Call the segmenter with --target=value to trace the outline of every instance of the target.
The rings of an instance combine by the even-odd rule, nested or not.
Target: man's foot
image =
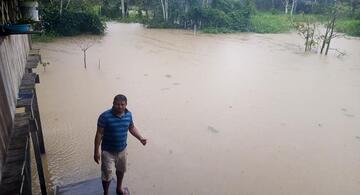
[[[110,181],[104,181],[103,179],[102,184],[104,192],[104,195],[108,195],[108,191],[110,183]]]
[[[117,192],[116,191],[117,195],[130,195],[129,191],[127,187],[124,188],[124,190],[123,188],[121,192]]]

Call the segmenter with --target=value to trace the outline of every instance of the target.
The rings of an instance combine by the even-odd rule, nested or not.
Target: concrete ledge
[[[55,187],[55,194],[58,195],[75,195],[73,194],[80,195],[99,194],[103,194],[102,183],[101,178],[95,178],[76,183],[70,184],[63,186],[59,186]],[[113,179],[110,185],[109,194],[116,194],[116,189],[115,191],[116,185],[116,181],[114,180]]]

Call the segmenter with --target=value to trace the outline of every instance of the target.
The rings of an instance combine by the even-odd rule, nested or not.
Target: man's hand
[[[100,158],[100,153],[101,152],[98,151],[94,152],[94,161],[98,164],[99,164]]]
[[[103,132],[104,132],[104,128],[98,127],[97,130],[94,143],[94,161],[98,164],[99,164],[100,158],[100,154],[99,147],[102,140]]]
[[[143,138],[142,139],[141,137],[140,142],[145,146],[147,142],[147,139]]]
[[[138,130],[134,125],[133,122],[129,128],[129,132],[135,137],[145,146],[147,142],[147,139],[143,138],[140,134]]]

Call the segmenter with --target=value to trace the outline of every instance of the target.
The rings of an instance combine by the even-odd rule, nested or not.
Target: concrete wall
[[[10,36],[0,36],[0,170],[1,170],[3,166],[11,128],[13,124],[13,119],[15,114],[17,95],[18,97],[18,90],[21,83],[21,79],[25,71],[26,60],[29,50],[29,46],[28,35],[12,35]],[[0,181],[1,179],[1,171],[0,171]]]

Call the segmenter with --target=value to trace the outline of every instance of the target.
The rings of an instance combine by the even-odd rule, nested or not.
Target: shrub
[[[222,11],[217,9],[213,9],[209,8],[210,9],[202,9],[201,14],[201,21],[202,21],[204,26],[209,27],[220,27],[218,28],[225,27],[229,27],[230,25],[231,18]]]
[[[75,35],[83,33],[100,34],[104,33],[105,28],[106,28],[105,24],[101,21],[99,16],[91,12],[79,12],[71,10],[63,10],[62,15],[60,15],[59,11],[55,8],[48,7],[44,9],[42,13],[42,22],[46,33],[48,33],[63,36],[68,36]]]
[[[230,13],[229,16],[231,18],[230,23],[231,29],[232,29],[236,31],[247,31],[251,30],[249,28],[250,23],[249,18],[247,18],[245,17],[243,12],[241,11],[234,11]]]

